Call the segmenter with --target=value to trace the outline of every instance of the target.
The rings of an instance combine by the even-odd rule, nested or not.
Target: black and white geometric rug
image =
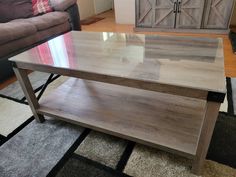
[[[1,114],[4,118],[0,117],[0,154],[0,176],[16,176],[17,173],[21,176],[40,176],[73,177],[110,177],[114,176],[157,177],[174,177],[178,176],[185,177],[196,177],[190,171],[191,162],[184,158],[119,138],[94,131],[55,120],[49,120],[42,124],[36,124],[24,98],[16,96],[15,92],[13,95],[9,94],[6,95],[2,94],[0,100],[0,106]],[[203,176],[209,177],[213,176],[218,177],[236,177],[236,118],[234,115],[234,104],[233,100],[236,100],[236,79],[231,78],[227,80],[228,86],[228,100],[219,115],[216,125],[204,168],[203,172]],[[43,94],[49,94],[69,78],[61,76],[49,84]],[[42,84],[38,88],[34,87],[38,95],[41,88],[42,90]],[[1,122],[4,122],[4,126],[1,126]],[[48,168],[41,166],[45,164]],[[40,168],[42,171],[41,175],[39,172]],[[48,78],[44,78],[44,83],[47,79]]]
[[[84,130],[83,128],[62,122],[57,120],[52,120],[48,119],[42,124],[38,123],[34,120],[12,138],[10,139],[0,147],[0,171],[1,177],[16,176],[32,176],[36,177],[47,176],[48,174],[67,152],[80,136]]]

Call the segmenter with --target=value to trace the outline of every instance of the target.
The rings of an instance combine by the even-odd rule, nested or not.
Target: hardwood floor
[[[0,90],[4,88],[17,80],[18,79],[14,76],[5,81],[1,83],[0,84]],[[32,73],[30,72],[32,71],[28,71],[28,74]]]
[[[207,37],[216,38],[214,37],[219,37],[223,38],[224,42],[224,46],[225,64],[225,75],[228,77],[236,77],[236,55],[233,54],[232,49],[228,35],[205,34],[201,34],[183,33],[173,33],[157,32],[139,32],[137,33],[148,34],[156,34],[165,35],[186,36],[192,36]],[[85,31],[89,31],[104,32],[102,31],[109,32],[115,32],[130,33],[134,33],[133,28],[135,27],[132,25],[124,25],[116,24],[115,21],[115,16],[113,11],[109,11],[102,14],[98,15],[100,17],[104,17],[106,18],[96,23],[90,25],[82,26],[82,30]],[[0,83],[0,89],[4,88],[5,87],[16,80],[16,79],[17,78],[13,77],[8,80],[2,83]]]
[[[14,76],[5,81],[1,83],[0,84],[0,90],[4,88],[12,83],[16,81],[16,77]]]

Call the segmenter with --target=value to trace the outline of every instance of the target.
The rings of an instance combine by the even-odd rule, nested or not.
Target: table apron
[[[43,65],[37,65],[28,63],[16,62],[11,62],[13,63],[13,67],[30,70],[50,73],[62,75],[67,76],[74,77],[82,79],[95,81],[124,86],[136,88],[146,90],[164,93],[182,96],[199,99],[211,101],[216,102],[223,102],[225,95],[225,93],[212,92],[210,91],[198,89],[172,85],[160,83],[158,83],[146,80],[140,80],[128,78],[114,76],[103,74],[87,72],[88,71],[81,71],[62,68],[54,67]]]

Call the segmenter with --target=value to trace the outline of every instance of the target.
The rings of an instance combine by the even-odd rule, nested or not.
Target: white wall
[[[84,19],[90,17],[103,12],[111,9],[113,5],[113,0],[77,0],[77,2],[79,7],[80,13],[80,17],[82,21]]]
[[[121,24],[135,24],[135,0],[114,0],[115,9],[115,13],[116,23]]]
[[[112,9],[113,0],[94,0],[95,14],[98,14],[108,10]]]
[[[79,7],[81,21],[82,20],[84,19],[95,15],[94,4],[94,0],[77,0],[78,5]]]

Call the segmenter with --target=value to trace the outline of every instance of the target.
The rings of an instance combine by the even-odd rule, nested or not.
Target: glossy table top
[[[224,93],[226,91],[224,69],[224,59],[222,39],[215,38],[184,37],[132,34],[112,33],[104,32],[100,33],[90,32],[71,32],[58,37],[16,56],[9,60],[26,64],[28,63],[38,65],[47,65],[53,67],[103,74],[139,80],[145,80],[160,83],[204,90]]]

